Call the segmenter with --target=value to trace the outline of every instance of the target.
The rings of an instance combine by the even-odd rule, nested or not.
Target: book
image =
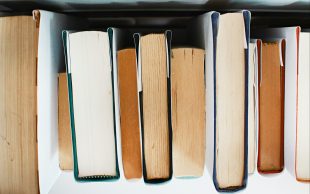
[[[284,76],[285,60],[284,56],[285,48],[285,41],[281,39],[274,41],[263,41],[262,46],[262,59],[259,75],[259,128],[258,151],[258,161],[257,168],[260,173],[274,173],[283,171],[284,159],[284,117]]]
[[[254,39],[256,40],[251,40],[251,42],[249,45],[249,68],[248,73],[249,71],[248,77],[249,81],[248,86],[248,172],[249,174],[253,174],[255,170],[256,162],[257,140],[256,142],[257,137],[258,125],[258,102],[259,104],[258,97],[258,65],[260,62],[260,48],[261,40],[258,40]]]
[[[170,134],[169,107],[168,103],[170,100],[168,90],[169,92],[168,81],[167,50],[166,46],[167,42],[164,34],[149,34],[141,37],[140,40],[139,45],[141,61],[141,71],[142,91],[140,100],[141,112],[141,119],[143,134],[143,145],[144,179],[145,182],[161,182],[171,178],[171,159]]]
[[[119,90],[120,106],[120,119],[121,137],[122,157],[124,173],[126,179],[141,178],[142,174],[141,148],[140,141],[139,108],[138,100],[137,75],[136,50],[133,48],[129,48],[117,51],[118,69]]]
[[[198,177],[203,175],[205,160],[205,142],[206,138],[205,133],[205,85],[204,62],[204,50],[195,48],[173,48],[171,56],[171,79],[172,123],[173,134],[172,141],[172,147],[173,173],[175,177]]]
[[[38,33],[35,22],[31,16],[8,16],[4,17],[0,17],[0,39],[1,43],[0,52],[0,151],[1,155],[0,160],[0,169],[1,173],[0,180],[0,193],[28,193],[30,194],[39,193],[38,172],[37,135],[37,74],[37,59]]]
[[[108,34],[105,32],[95,31],[67,32],[64,32],[64,40],[67,57],[67,70],[69,86],[70,111],[71,117],[71,125],[73,136],[74,170],[74,175],[77,180],[97,179],[97,180],[114,179],[119,177],[117,161],[114,113],[114,96],[112,79],[113,72],[110,55],[110,44]]]
[[[295,159],[295,146],[291,146],[296,144],[296,130],[297,122],[296,124],[297,112],[297,87],[298,83],[297,82],[298,76],[297,72],[298,60],[298,52],[299,36],[301,28],[298,26],[291,27],[265,28],[257,29],[253,30],[251,34],[253,38],[265,39],[266,40],[285,39],[285,52],[284,56],[285,60],[285,73],[284,106],[284,145],[285,151],[284,158],[285,168],[290,174],[294,174],[295,172],[294,157]]]
[[[255,55],[256,43],[250,43],[249,46],[249,72],[248,77],[249,75],[248,94],[248,143],[248,171],[249,173],[253,173],[255,168],[255,109],[255,93],[254,95],[255,89],[254,90],[255,84],[255,77],[254,73],[255,63]]]
[[[309,165],[310,161],[310,146],[309,139],[310,135],[309,116],[309,103],[310,99],[309,94],[309,82],[310,84],[309,76],[310,78],[309,72],[310,60],[309,56],[310,50],[310,32],[300,32],[299,43],[299,49],[298,51],[299,55],[298,60],[299,62],[297,68],[298,75],[297,102],[298,102],[297,107],[297,122],[296,137],[295,168],[295,172],[297,180],[301,181],[310,182],[310,169]]]
[[[59,73],[58,82],[58,136],[59,158],[59,165],[62,170],[72,170],[73,168],[73,159],[72,155],[73,153],[72,149],[71,130],[70,122],[69,103],[68,90],[67,77],[66,73]]]
[[[213,178],[215,186],[218,191],[236,191],[242,189],[246,186],[247,173],[247,134],[248,104],[247,100],[248,84],[248,59],[249,37],[249,26],[250,14],[247,10],[239,13],[228,13],[223,15],[219,15],[218,19],[213,18],[214,27],[213,25],[215,55],[214,64],[214,129],[214,165]]]

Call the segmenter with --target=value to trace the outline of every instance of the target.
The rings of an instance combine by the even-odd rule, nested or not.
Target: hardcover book
[[[110,179],[115,179],[119,178],[119,173],[117,161],[115,126],[114,90],[113,85],[113,66],[111,61],[110,48],[110,40],[107,32],[95,31],[90,31],[74,32],[64,31],[64,47],[66,51],[67,63],[67,72],[69,89],[70,111],[74,160],[74,174],[76,179],[81,181],[89,179],[101,180]]]

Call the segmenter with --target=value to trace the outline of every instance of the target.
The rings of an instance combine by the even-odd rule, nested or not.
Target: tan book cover
[[[119,50],[117,54],[118,64],[118,72],[120,104],[121,135],[122,157],[124,173],[126,179],[141,178],[142,174],[141,149],[140,138],[139,115],[138,97],[137,82],[137,74],[136,51],[134,48]]]
[[[37,120],[36,116],[37,112],[36,98],[36,65],[38,33],[35,22],[31,16],[14,16],[10,17],[0,17],[0,40],[1,44],[0,49],[0,151],[1,155],[0,160],[0,193],[13,193],[34,194],[39,193],[38,174],[37,147]]]
[[[166,38],[164,34],[151,34],[141,37],[140,41],[141,59],[142,72],[143,118],[144,159],[146,175],[145,180],[166,179],[170,177],[170,157],[168,111],[167,79],[167,63]]]
[[[72,144],[71,133],[70,118],[69,105],[68,90],[67,77],[66,73],[60,73],[58,79],[58,132],[59,154],[59,160],[60,168],[63,170],[72,170],[73,168],[73,159]]]
[[[205,159],[205,98],[204,63],[204,49],[188,48],[176,48],[172,49],[171,68],[171,83],[172,91],[171,95],[172,101],[172,124],[173,134],[172,143],[173,151],[172,155],[173,165],[173,173],[175,177],[193,176],[195,177],[202,176],[204,171]]]
[[[285,47],[285,42],[281,40],[282,41],[267,42],[263,41],[262,46],[262,58],[259,75],[259,129],[258,152],[258,161],[257,168],[260,173],[274,173],[282,171],[284,163],[284,155],[283,151],[284,147],[284,135],[283,137],[284,129],[284,59],[283,54]]]

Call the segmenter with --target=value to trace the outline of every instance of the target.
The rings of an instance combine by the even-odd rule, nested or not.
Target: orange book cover
[[[124,174],[127,179],[138,178],[142,178],[142,170],[140,138],[139,116],[138,107],[137,75],[136,62],[135,48],[131,48],[118,51],[118,73],[119,87],[120,105],[121,135],[122,157],[123,164],[124,170]]]

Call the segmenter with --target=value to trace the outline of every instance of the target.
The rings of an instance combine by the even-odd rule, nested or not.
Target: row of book
[[[34,11],[34,19],[29,16],[9,16],[0,18],[0,80],[1,87],[0,94],[0,127],[1,137],[0,152],[4,154],[0,159],[0,170],[6,176],[15,175],[12,182],[10,178],[0,180],[0,192],[12,189],[18,193],[24,191],[24,185],[28,185],[29,193],[38,193],[37,179],[44,183],[38,175],[38,160],[43,167],[44,149],[52,135],[44,135],[43,131],[52,128],[57,128],[48,118],[57,108],[52,106],[51,112],[36,104],[46,96],[52,101],[58,102],[58,129],[60,167],[65,170],[73,169],[76,180],[83,181],[119,179],[119,150],[125,177],[130,179],[143,177],[145,182],[152,183],[164,182],[174,177],[198,177],[203,175],[206,160],[210,160],[206,155],[207,146],[212,146],[213,175],[214,185],[218,191],[235,191],[246,187],[248,173],[254,173],[256,164],[260,173],[274,173],[282,171],[285,165],[284,149],[294,149],[293,154],[285,157],[295,157],[296,177],[299,181],[310,181],[309,158],[309,33],[301,31],[300,27],[277,28],[256,30],[250,34],[250,12],[228,13],[209,12],[193,19],[193,46],[173,47],[173,30],[162,33],[129,33],[126,29],[110,28],[105,31],[62,31],[68,29],[76,29],[73,24],[75,20],[70,20],[71,25],[64,25],[65,19],[54,28],[55,21],[63,15],[42,11]],[[54,85],[52,73],[63,72],[62,68],[51,62],[66,64],[66,73],[60,73],[58,81],[58,97],[43,86]],[[62,41],[66,59],[60,62],[55,60],[61,58],[58,50],[52,50]],[[296,136],[296,144],[286,144],[286,136]],[[54,30],[51,37],[42,38],[49,30]],[[43,43],[50,46],[51,50],[44,50]],[[43,71],[47,77],[38,76]]]
[[[170,179],[172,174],[176,177],[198,177],[203,175],[205,163],[206,130],[214,130],[214,184],[218,191],[238,190],[245,187],[248,171],[253,174],[256,164],[256,146],[258,149],[257,169],[262,173],[280,173],[284,167],[284,126],[285,118],[291,120],[292,113],[285,114],[284,110],[300,112],[294,123],[298,123],[296,155],[296,173],[298,180],[309,180],[309,122],[307,121],[309,109],[309,56],[303,53],[309,51],[309,33],[300,33],[300,27],[269,29],[257,32],[254,36],[261,39],[250,40],[250,12],[245,11],[238,13],[219,14],[215,12],[207,14],[211,35],[205,48],[181,47],[174,48],[171,44],[171,31],[158,34],[134,35],[135,43],[131,48],[113,48],[115,39],[114,35],[116,30],[112,28],[106,32],[97,31],[65,32],[63,36],[67,59],[67,67],[73,148],[75,178],[79,180],[119,178],[117,161],[115,128],[120,117],[121,148],[124,173],[127,179],[144,177],[146,183],[162,182]],[[297,108],[297,99],[290,96],[294,90],[300,99]],[[303,68],[304,75],[299,73],[297,78],[297,68]],[[291,33],[287,36],[280,33]],[[300,57],[298,66],[296,59]],[[210,44],[212,49],[206,49]]]

